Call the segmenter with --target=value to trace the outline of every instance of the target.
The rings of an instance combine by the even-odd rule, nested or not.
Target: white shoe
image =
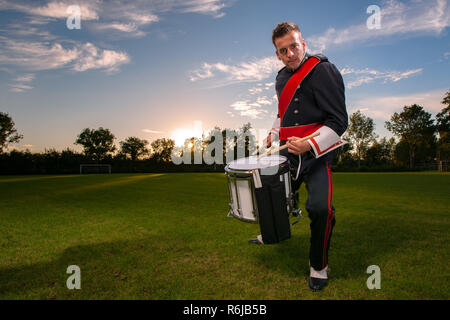
[[[310,269],[310,277],[322,279],[328,279],[328,264],[324,269],[317,271],[319,270],[315,270],[309,263]]]
[[[264,244],[263,239],[262,241],[262,237],[263,236],[259,235],[255,238],[251,239],[248,240],[249,243],[258,244]]]

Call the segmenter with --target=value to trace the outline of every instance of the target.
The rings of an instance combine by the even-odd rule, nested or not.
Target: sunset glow
[[[191,137],[200,138],[202,137],[202,133],[200,130],[196,129],[190,129],[180,128],[173,131],[170,138],[175,141],[175,145],[178,146],[183,146],[186,139],[193,138]]]

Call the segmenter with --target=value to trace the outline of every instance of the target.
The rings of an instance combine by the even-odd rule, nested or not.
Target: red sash
[[[321,123],[314,123],[312,124],[304,125],[289,127],[284,127],[280,128],[280,135],[279,133],[280,140],[286,140],[290,137],[292,136],[301,137],[299,138],[304,137],[309,135],[313,133],[323,126],[323,124]]]
[[[321,60],[313,56],[303,63],[299,69],[289,80],[285,86],[280,96],[279,101],[278,108],[280,119],[280,125],[282,122],[283,116],[289,105],[297,89],[303,80],[313,69]],[[280,126],[280,140],[285,140],[291,136],[296,136],[301,137],[313,132],[319,128],[316,124],[305,126],[284,128]],[[313,131],[307,130],[309,129],[313,129]]]

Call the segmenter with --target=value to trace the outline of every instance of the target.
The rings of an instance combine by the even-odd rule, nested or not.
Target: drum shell
[[[231,169],[228,164],[225,168],[225,172],[228,182],[228,187],[230,198],[230,214],[234,217],[244,222],[257,223],[259,222],[259,216],[258,207],[255,194],[255,186],[253,176],[253,170]],[[287,160],[279,165],[277,165],[278,169],[272,167],[261,169],[257,169],[260,175],[267,169],[271,169],[271,172],[276,172],[276,175],[280,177],[280,181],[284,182],[286,191],[287,209],[290,213],[292,208],[291,201],[292,192],[291,186],[289,166]]]

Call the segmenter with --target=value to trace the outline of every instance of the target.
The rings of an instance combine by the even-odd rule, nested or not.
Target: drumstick
[[[262,148],[266,148],[267,146],[267,139],[264,139],[263,143]],[[251,155],[253,156],[259,153],[260,152],[260,148],[258,145],[257,150]]]
[[[263,156],[269,155],[270,153],[280,151],[288,147],[286,143],[285,145],[278,148],[273,149],[275,150],[270,150],[270,149],[261,155],[260,155],[257,157],[258,159]],[[320,132],[316,132],[308,136],[301,138],[296,139],[295,142],[301,142],[307,140],[316,136],[320,135]]]
[[[251,155],[253,156],[259,153],[260,152],[260,148],[258,145],[257,150]],[[263,145],[262,147],[264,148],[266,146]]]

